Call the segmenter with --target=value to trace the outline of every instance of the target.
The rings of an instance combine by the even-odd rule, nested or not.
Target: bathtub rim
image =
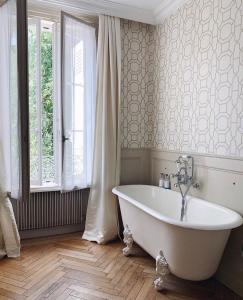
[[[214,207],[226,212],[232,214],[235,219],[231,222],[226,224],[220,224],[212,225],[192,223],[185,223],[179,220],[175,220],[171,218],[167,217],[163,215],[134,199],[128,196],[122,192],[117,189],[123,187],[141,187],[141,186],[145,187],[161,189],[159,187],[151,185],[134,184],[132,185],[123,185],[117,186],[112,189],[112,193],[125,200],[129,202],[138,208],[154,217],[159,220],[167,223],[173,225],[180,227],[189,229],[206,230],[230,230],[237,227],[241,226],[243,223],[243,219],[241,215],[233,210],[218,204],[213,203],[196,197],[189,196],[196,200],[204,203],[208,206]],[[171,190],[167,191],[178,194],[178,192]]]

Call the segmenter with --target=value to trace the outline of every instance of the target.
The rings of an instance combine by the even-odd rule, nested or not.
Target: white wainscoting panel
[[[148,149],[122,149],[121,156],[121,184],[150,184],[150,150]]]
[[[195,175],[201,186],[200,190],[193,190],[192,194],[203,199],[223,205],[238,211],[243,215],[243,160],[235,158],[193,154],[194,153],[187,153],[194,157],[195,161]],[[121,184],[149,184],[158,185],[159,176],[161,172],[170,174],[176,172],[176,166],[175,161],[181,153],[177,152],[143,149],[122,149],[121,172]],[[232,230],[232,232],[219,268],[217,272],[216,277],[227,286],[243,297],[243,288],[242,284],[243,272],[243,258],[242,254],[243,244],[243,226]]]
[[[195,177],[200,185],[200,190],[191,189],[191,194],[202,199],[219,204],[237,211],[243,215],[243,160],[241,159],[226,157],[218,157],[207,155],[201,155],[188,153],[194,157],[195,167]],[[151,184],[157,185],[159,180],[160,172],[171,174],[176,172],[176,165],[175,161],[181,153],[169,151],[151,150]],[[172,189],[177,190],[174,186],[175,179],[172,179]]]

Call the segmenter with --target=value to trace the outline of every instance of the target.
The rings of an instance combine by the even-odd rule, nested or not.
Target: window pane
[[[35,184],[39,184],[39,159],[40,155],[39,140],[39,136],[38,132],[39,128],[38,108],[37,83],[37,28],[36,24],[30,24],[28,27],[28,50],[29,72],[29,118],[30,140],[30,157],[31,183]]]
[[[83,117],[84,111],[84,106],[83,108],[84,100],[84,88],[81,86],[74,86],[74,108],[74,113],[73,111],[74,119],[74,125],[73,129],[78,130],[82,130],[83,132],[83,121],[84,115]]]
[[[95,28],[78,21],[78,20],[64,14],[62,19],[63,23],[62,25],[63,51],[62,63],[63,79],[63,133],[67,139],[63,145],[63,171],[62,175],[63,189],[68,190],[78,187],[80,188],[87,187],[90,183],[92,165],[93,143],[93,129],[95,109],[95,69],[96,45]]]
[[[59,145],[57,142],[57,123],[53,123],[57,121],[58,114],[57,110],[58,106],[56,101],[57,93],[54,93],[54,83],[58,82],[56,77],[54,81],[55,54],[57,48],[54,44],[55,40],[54,33],[54,23],[33,18],[29,20],[28,30],[29,32],[28,40],[29,46],[29,89],[30,135],[30,165],[31,185],[46,186],[50,186],[50,184],[58,184],[58,172],[56,155],[59,150]]]
[[[76,176],[81,177],[82,179],[83,169],[83,132],[81,131],[77,131],[73,133],[73,141],[74,139],[73,147],[74,147],[73,151],[74,155],[73,159],[74,167],[73,175]]]
[[[84,83],[84,77],[83,60],[83,41],[79,41],[75,46],[73,52],[74,50],[74,54],[73,56],[75,61],[74,62],[74,82],[75,84],[79,84],[83,85]]]
[[[55,170],[53,129],[53,77],[53,49],[52,44],[53,38],[52,27],[52,23],[43,21],[41,23],[41,83],[42,105],[42,179],[43,183],[48,182],[55,182]]]

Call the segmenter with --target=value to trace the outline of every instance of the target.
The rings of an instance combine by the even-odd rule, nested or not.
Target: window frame
[[[75,21],[79,23],[83,23],[85,25],[94,29],[95,31],[95,37],[96,47],[95,51],[97,51],[97,28],[97,24],[91,23],[73,15],[63,11],[61,11],[61,62],[62,60],[61,81],[63,83],[65,80],[65,62],[64,64],[65,58],[65,19],[66,17]],[[70,187],[67,187],[64,182],[65,172],[64,168],[65,152],[65,142],[69,140],[69,136],[65,136],[65,130],[64,119],[65,117],[63,108],[64,106],[65,84],[62,84],[61,93],[62,117],[62,155],[63,159],[62,168],[62,190],[67,191],[72,190]],[[83,189],[90,188],[91,184],[92,178],[87,182],[87,185],[81,186],[74,185],[73,189]],[[88,146],[85,140],[86,135],[84,135],[83,142],[83,147],[84,147],[83,151],[84,153],[88,152],[84,149]],[[95,98],[94,103],[90,104],[94,109],[94,120],[96,113],[96,100]],[[71,82],[71,87],[80,86],[85,89],[85,84],[83,85]],[[83,166],[87,168],[87,156],[84,156]],[[81,132],[84,134],[85,129],[81,130],[75,130],[71,129],[72,133]],[[84,108],[87,104],[85,94],[84,96]],[[84,112],[84,122],[85,124],[86,116]],[[93,133],[93,140],[95,135],[95,129]],[[74,175],[73,178],[78,177],[78,175]],[[96,64],[96,57],[95,59],[95,66]],[[95,124],[93,124],[94,128],[95,128]],[[96,96],[96,90],[95,93]]]
[[[29,201],[30,191],[30,162],[29,139],[29,91],[28,68],[28,28],[27,5],[27,0],[16,0],[16,7],[17,29],[17,59],[18,81],[18,97],[20,112],[20,122],[21,150],[20,171],[21,169],[20,186],[20,200],[27,202]]]
[[[61,190],[61,165],[62,161],[61,157],[61,147],[62,143],[61,138],[61,115],[60,92],[60,49],[59,45],[58,22],[52,20],[52,68],[53,90],[53,142],[54,154],[55,174],[55,178],[53,183],[47,184],[43,184],[43,179],[42,146],[43,142],[42,133],[42,89],[41,82],[42,78],[41,71],[41,24],[42,20],[45,21],[45,19],[38,16],[32,16],[28,18],[28,25],[36,25],[36,55],[37,59],[36,82],[37,109],[38,125],[37,131],[38,131],[38,181],[33,182],[30,175],[30,192],[52,191],[56,191]],[[30,172],[31,175],[31,169]]]
[[[63,19],[65,15],[72,18],[91,27],[95,28],[96,46],[96,52],[97,50],[97,24],[93,22],[89,22],[69,14],[65,12],[61,11],[61,18],[49,18],[44,15],[36,13],[32,13],[28,16],[28,20],[32,20],[35,19],[51,21],[55,27],[53,31],[53,79],[54,83],[53,87],[55,104],[53,110],[53,118],[56,122],[53,122],[54,146],[58,154],[54,156],[56,169],[56,181],[59,184],[47,185],[33,185],[29,184],[30,189],[31,193],[40,192],[59,191],[64,192],[68,191],[63,188],[63,148],[64,144],[63,127],[63,109],[62,96],[63,88],[61,83],[63,78],[63,65],[62,61],[63,41],[62,33]],[[79,189],[86,189],[90,187],[90,185],[83,187],[76,187]],[[86,143],[82,146],[87,147]],[[86,164],[86,159],[83,163]],[[94,102],[94,108],[96,105]],[[94,120],[95,118],[95,112],[94,114]],[[74,186],[74,190],[76,189]]]

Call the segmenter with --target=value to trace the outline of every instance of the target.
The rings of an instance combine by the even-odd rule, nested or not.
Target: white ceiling
[[[163,1],[164,0],[110,0],[110,2],[115,2],[117,3],[126,5],[143,9],[154,11]]]
[[[98,5],[102,7],[109,7],[111,12],[112,10],[115,14],[113,15],[119,16],[125,18],[124,13],[128,19],[134,19],[134,20],[146,23],[155,24],[161,23],[165,18],[174,12],[184,3],[188,0],[88,0],[91,2],[95,5]],[[77,0],[82,2],[87,0]]]
[[[48,12],[51,8],[53,9],[58,8],[64,10],[72,11],[76,13],[92,13],[97,15],[102,14],[110,15],[122,18],[128,19],[145,23],[150,24],[158,24],[162,22],[164,18],[165,18],[172,13],[187,0],[28,0],[28,4],[35,6],[39,6],[45,8]]]

